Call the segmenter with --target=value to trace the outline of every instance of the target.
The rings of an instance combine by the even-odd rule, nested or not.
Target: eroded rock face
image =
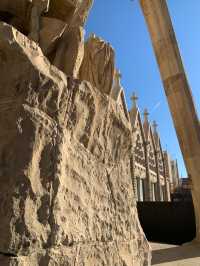
[[[58,19],[68,24],[71,23],[72,20],[80,25],[80,19],[81,21],[82,27],[88,15],[88,11],[92,4],[93,0],[12,0],[14,1],[6,0],[0,0],[0,18],[4,17],[8,19],[12,16],[20,19],[24,22],[23,27],[30,27],[25,23],[29,22],[31,15],[31,10],[33,6],[38,6],[42,13],[46,13],[46,16]],[[79,14],[79,21],[76,15]]]
[[[43,55],[39,47],[9,25],[0,22],[0,66],[1,72],[0,93],[1,105],[0,119],[1,131],[0,154],[0,255],[0,265],[34,265],[80,265],[89,266],[93,265],[124,266],[148,265],[150,258],[149,247],[143,233],[138,220],[131,181],[130,169],[131,129],[129,122],[114,100],[99,91],[86,81],[75,80],[67,77],[50,63]]]
[[[3,21],[11,25],[34,41],[39,45],[43,52],[50,62],[66,74],[74,78],[78,78],[79,74],[79,70],[84,56],[84,31],[83,27],[93,2],[93,0],[17,0],[13,1],[7,0],[2,0],[0,3],[0,21]]]
[[[104,40],[92,34],[86,42],[85,45],[83,62],[80,71],[80,78],[88,81],[94,86],[99,89],[103,93],[107,93],[105,94],[110,95],[113,84],[114,75],[115,69],[115,56],[114,51],[110,44],[105,42]]]

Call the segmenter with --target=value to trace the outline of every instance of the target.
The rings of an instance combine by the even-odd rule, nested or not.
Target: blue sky
[[[120,70],[122,74],[122,84],[124,88],[127,102],[129,110],[131,106],[130,98],[134,90],[139,97],[138,105],[141,111],[147,107],[150,113],[150,120],[156,120],[159,126],[158,128],[161,138],[163,148],[168,150],[172,157],[178,159],[179,168],[181,176],[187,176],[186,172],[168,107],[158,68],[147,29],[139,4],[139,0],[94,0],[94,5],[92,9],[86,25],[86,37],[92,32],[101,37],[111,44],[115,50],[116,54],[116,65]],[[200,84],[200,0],[167,0],[168,5],[179,45],[183,61],[196,104],[198,112],[200,111],[200,92],[199,88]]]

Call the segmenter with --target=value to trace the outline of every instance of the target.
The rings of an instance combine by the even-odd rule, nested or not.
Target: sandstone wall
[[[95,266],[99,265],[131,266],[148,265],[150,258],[149,247],[143,233],[138,220],[131,181],[130,164],[129,154],[132,147],[131,138],[131,127],[125,116],[114,100],[103,94],[86,82],[69,78],[48,62],[38,46],[12,27],[4,23],[0,23],[0,126],[1,130],[0,157],[0,265],[40,266],[51,265],[72,265]]]

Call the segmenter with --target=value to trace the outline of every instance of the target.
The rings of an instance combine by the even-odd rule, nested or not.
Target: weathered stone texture
[[[84,55],[84,31],[83,27],[93,2],[93,0],[76,0],[72,1],[68,0],[17,0],[13,1],[5,0],[0,1],[0,21],[3,21],[13,26],[32,40],[38,43],[44,54],[49,60],[54,65],[57,67],[67,75],[78,78],[80,66],[81,66]]]
[[[0,92],[0,120],[1,130],[0,153],[0,255],[0,265],[40,266],[51,265],[77,265],[94,266],[101,265],[130,266],[149,265],[149,247],[143,233],[138,220],[131,181],[129,153],[132,147],[131,138],[131,127],[126,117],[114,100],[102,93],[88,82],[68,78],[46,59],[37,45],[13,28],[6,24],[0,22],[0,67],[1,71]]]
[[[105,42],[104,40],[94,35],[91,35],[85,44],[84,56],[82,65],[80,71],[80,78],[88,81],[102,92],[110,95],[112,89],[115,71],[115,58],[114,51],[110,44]]]

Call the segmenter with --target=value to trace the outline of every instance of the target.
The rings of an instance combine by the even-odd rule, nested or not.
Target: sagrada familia
[[[133,106],[128,112],[123,89],[120,83],[120,75],[115,66],[115,54],[110,44],[93,34],[84,42],[84,25],[93,1],[85,0],[0,0],[0,123],[1,127],[0,158],[0,265],[7,266],[48,266],[60,265],[67,266],[106,266],[147,266],[151,264],[151,250],[139,222],[136,201],[170,201],[170,192],[178,181],[177,162],[171,162],[168,153],[163,151],[156,123],[150,123],[146,109],[143,121],[136,102],[137,96],[133,96]]]
[[[146,108],[143,113],[144,121],[137,105],[138,98],[133,92],[132,101],[132,107],[130,111],[128,111],[123,88],[120,81],[121,77],[121,73],[117,70],[115,70],[113,84],[110,95],[121,107],[125,115],[130,122],[132,127],[133,149],[131,157],[132,159],[132,170],[133,168],[132,176],[134,192],[137,201],[171,201],[171,194],[179,184],[179,173],[177,161],[170,158],[170,154],[162,148],[161,141],[157,127],[158,126],[154,120],[152,124],[149,120],[149,114]]]
[[[171,160],[169,153],[165,149],[165,152],[162,148],[161,141],[157,127],[158,126],[155,121],[151,124],[148,118],[149,113],[146,108],[144,111],[144,121],[142,121],[141,115],[136,103],[137,98],[135,95],[132,97],[133,103],[132,109],[130,111],[130,119],[132,127],[133,140],[134,150],[133,154],[134,162],[134,174],[133,181],[135,194],[138,201],[171,201],[171,195],[175,189],[179,184],[179,174],[178,165],[176,160]]]

